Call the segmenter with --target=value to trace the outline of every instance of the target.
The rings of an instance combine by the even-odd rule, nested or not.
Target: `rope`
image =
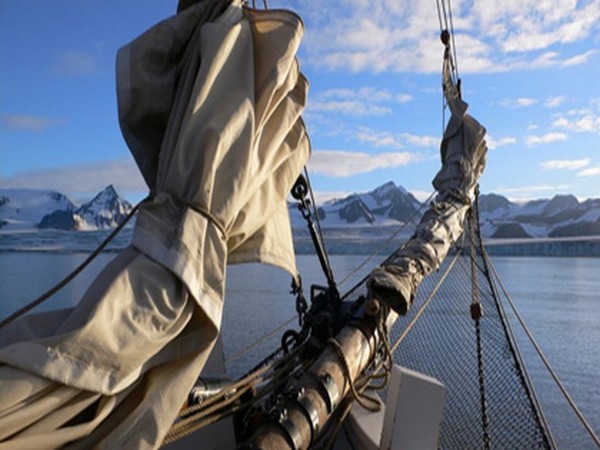
[[[455,81],[460,79],[458,67],[458,60],[456,51],[455,32],[454,33],[453,18],[452,11],[451,0],[448,0],[448,12],[450,28],[450,33],[452,40],[452,46],[453,58],[454,68],[456,79]]]
[[[446,54],[450,64],[451,70],[451,75],[455,84],[460,84],[460,78],[458,68],[458,63],[455,38],[452,11],[451,0],[448,0],[446,5],[446,0],[436,0],[437,11],[438,15],[438,20],[441,33],[447,32],[451,40],[451,46],[449,43],[445,44],[447,49],[451,48],[451,52]]]
[[[486,450],[490,448],[489,420],[486,396],[484,364],[483,357],[483,347],[481,329],[482,306],[480,302],[476,260],[476,252],[474,236],[475,236],[475,228],[474,209],[470,208],[468,214],[467,222],[469,227],[469,240],[471,267],[471,294],[472,298],[471,311],[471,315],[474,320],[475,326],[476,348],[478,379],[480,395],[481,417],[484,447]]]
[[[377,412],[381,410],[382,406],[380,399],[357,391],[348,363],[344,355],[343,350],[335,338],[331,338],[327,341],[333,348],[342,364],[344,375],[349,385],[349,388],[353,398],[364,408],[372,412]]]
[[[555,371],[551,366],[545,355],[538,344],[513,302],[505,286],[501,280],[495,268],[492,264],[489,264],[493,272],[495,280],[496,280],[502,289],[504,295],[521,326],[537,353],[543,363],[572,409],[596,445],[600,446],[600,439],[595,433],[593,429],[570,395],[566,388],[559,378]]]
[[[391,353],[395,352],[398,347],[408,334],[412,328],[416,323],[424,311],[435,295],[438,291],[462,253],[462,251],[458,251],[454,257],[443,274],[434,288],[427,298],[423,303],[418,311],[402,333],[390,349]]]
[[[16,311],[8,317],[4,319],[0,322],[0,328],[2,328],[41,304],[58,292],[70,282],[94,260],[116,236],[135,214],[141,205],[151,197],[147,197],[136,204],[131,210],[125,218],[105,239],[84,261],[62,280],[50,289],[33,301]]]
[[[301,350],[297,347],[277,361],[270,361],[258,369],[253,371],[213,396],[199,404],[187,407],[181,410],[179,414],[180,420],[173,424],[163,441],[163,445],[172,443],[210,424],[227,417],[241,409],[248,404],[253,403],[275,389],[276,385],[294,375],[298,368],[296,357]],[[235,404],[243,395],[261,384],[261,390],[255,394],[253,398],[242,404]],[[279,368],[270,374],[263,376],[276,366]],[[273,381],[267,383],[268,379]]]

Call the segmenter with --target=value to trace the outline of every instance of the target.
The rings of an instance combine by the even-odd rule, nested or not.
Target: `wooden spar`
[[[463,233],[466,214],[474,201],[478,180],[484,170],[487,147],[485,143],[485,128],[466,112],[468,105],[461,99],[459,87],[453,81],[449,43],[445,42],[446,48],[443,75],[444,94],[452,113],[441,144],[442,167],[432,182],[438,194],[421,219],[413,236],[387,260],[385,264],[372,272],[367,283],[370,299],[365,306],[366,311],[374,314],[361,318],[359,325],[346,325],[336,337],[340,349],[329,343],[321,355],[304,374],[297,385],[300,390],[283,402],[283,409],[286,413],[259,428],[250,440],[250,447],[271,450],[289,449],[296,450],[308,449],[332,416],[333,412],[351,388],[349,379],[354,383],[375,355],[377,332],[375,317],[380,315],[368,309],[380,309],[379,300],[402,315],[406,312],[423,277],[439,267],[453,245]],[[398,316],[391,312],[386,319],[389,328]]]
[[[293,450],[308,449],[316,439],[319,432],[326,426],[339,404],[346,396],[350,390],[350,385],[341,356],[333,345],[329,343],[318,359],[314,362],[297,383],[297,387],[303,391],[305,397],[300,401],[296,398],[289,398],[282,404],[287,414],[279,420],[269,421],[257,430],[249,441],[250,447],[271,450],[289,449]],[[336,338],[353,382],[357,379],[374,357],[377,341],[376,322],[373,317],[365,316],[354,325],[346,325],[338,334]],[[391,312],[387,319],[388,324],[396,319],[397,315]],[[371,307],[379,308],[376,301],[371,301]]]

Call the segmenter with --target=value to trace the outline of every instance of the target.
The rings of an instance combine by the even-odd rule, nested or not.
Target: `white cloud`
[[[553,132],[543,135],[531,135],[526,137],[525,140],[526,145],[530,146],[534,146],[542,144],[547,144],[555,142],[562,141],[566,140],[568,136],[564,133]]]
[[[394,133],[387,131],[378,131],[365,127],[360,127],[355,137],[361,142],[369,143],[378,148],[384,147],[387,148],[394,148],[396,149],[408,147],[423,147],[423,148],[440,146],[440,138],[438,137],[423,135],[416,135],[409,133]]]
[[[363,173],[371,172],[379,169],[403,166],[421,159],[419,155],[408,152],[391,152],[375,154],[371,154],[363,152],[356,152],[341,150],[319,150],[314,151],[309,162],[309,167],[312,172],[334,177],[347,177]]]
[[[595,51],[594,35],[600,18],[600,3],[596,0],[581,2],[574,0],[530,0],[495,2],[484,0],[475,0],[467,2],[456,2],[451,6],[460,71],[465,72],[500,72],[515,68],[528,70],[537,67],[562,66],[586,63]],[[373,72],[392,71],[439,72],[439,30],[436,11],[430,0],[381,0],[377,2],[358,0],[330,0],[326,2],[302,2],[298,0],[288,0],[301,12],[307,21],[305,47],[308,59],[313,65],[330,69]],[[573,48],[561,45],[585,42],[577,55],[563,53]]]
[[[328,101],[326,102],[315,100],[309,106],[311,112],[334,112],[352,116],[379,116],[389,114],[392,112],[391,108],[377,105],[369,104],[365,102],[357,101]]]
[[[2,114],[0,117],[0,122],[5,128],[13,130],[40,132],[52,126],[62,123],[62,120],[46,117],[34,115],[16,114]]]
[[[515,143],[517,142],[516,138],[512,137],[504,137],[499,139],[495,139],[495,138],[487,134],[485,139],[488,147],[488,149],[493,150],[503,146],[516,144]]]
[[[577,176],[582,177],[591,177],[600,176],[600,166],[594,166],[596,167],[591,167],[583,170],[577,173]]]
[[[371,143],[374,147],[378,148],[382,147],[399,149],[404,147],[404,145],[397,135],[388,131],[377,131],[365,128],[360,128],[355,137],[361,142]]]
[[[54,73],[58,75],[67,76],[82,76],[94,74],[98,71],[98,65],[95,58],[89,53],[81,51],[70,50],[64,52],[56,62],[54,68]]]
[[[597,50],[591,50],[586,52],[579,54],[562,61],[561,65],[566,67],[584,64],[594,55],[597,54]]]
[[[582,158],[584,159],[568,160],[551,160],[541,163],[541,167],[546,170],[576,170],[588,166],[591,162],[589,158]]]
[[[64,166],[51,169],[35,170],[0,179],[0,186],[7,188],[20,188],[53,189],[74,197],[95,194],[110,184],[114,185],[120,193],[134,193],[139,194],[148,190],[137,167],[132,160],[115,160],[93,163]]]
[[[563,96],[551,96],[553,97],[549,97],[544,101],[544,105],[549,108],[555,108],[559,106],[565,102],[567,97]]]
[[[561,116],[554,121],[553,126],[557,128],[562,128],[573,132],[580,133],[586,132],[589,133],[600,133],[600,112],[596,112],[589,110],[580,110],[576,111],[571,111],[571,112]]]
[[[316,94],[312,100],[308,103],[309,112],[317,113],[320,112],[333,112],[353,116],[379,116],[392,113],[391,106],[395,103],[406,103],[412,100],[412,96],[405,94],[395,94],[387,90],[370,87],[363,87],[356,89],[342,88],[330,89]]]
[[[536,99],[524,97],[519,98],[505,98],[501,100],[500,104],[505,107],[512,108],[519,108],[528,107],[533,105],[537,103]]]
[[[413,98],[411,95],[407,94],[397,94],[396,97],[396,101],[399,103],[406,103],[410,102]]]

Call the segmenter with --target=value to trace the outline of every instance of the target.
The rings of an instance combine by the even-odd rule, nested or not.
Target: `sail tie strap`
[[[202,216],[210,223],[218,229],[221,234],[224,241],[227,242],[228,238],[228,234],[225,227],[218,219],[218,218],[205,208],[194,204],[185,200],[179,199],[177,200],[180,202]]]

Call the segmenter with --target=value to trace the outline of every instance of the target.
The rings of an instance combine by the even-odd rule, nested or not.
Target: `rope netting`
[[[467,234],[462,244],[456,245],[438,271],[426,277],[408,314],[399,318],[390,332],[390,341],[394,350],[394,363],[436,378],[446,385],[448,390],[440,435],[440,448],[552,448],[552,439],[537,404],[504,313],[503,307],[488,267],[489,261],[479,243]],[[475,299],[482,304],[483,314],[480,319],[472,319],[471,304]],[[344,299],[349,302],[367,292],[364,286],[352,291],[352,295]]]

